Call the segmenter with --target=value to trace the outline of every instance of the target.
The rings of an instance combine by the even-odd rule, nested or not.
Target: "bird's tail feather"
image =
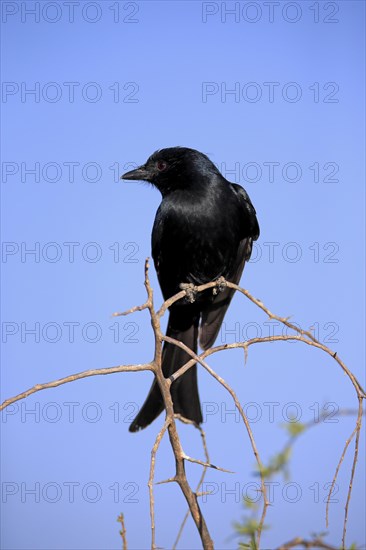
[[[197,424],[202,423],[202,415],[199,398],[197,380],[197,366],[193,365],[188,371],[174,382],[171,387],[171,394],[175,412]],[[193,314],[189,305],[178,307],[170,313],[167,331],[168,336],[182,342],[193,351],[197,353],[198,321],[198,316]],[[164,409],[163,399],[155,379],[149,393],[141,409],[128,429],[132,432],[138,431],[149,425]],[[163,347],[162,366],[164,376],[168,377],[189,361],[190,357],[184,350],[172,344],[165,342]]]

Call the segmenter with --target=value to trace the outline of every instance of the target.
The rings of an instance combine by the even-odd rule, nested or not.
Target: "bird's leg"
[[[186,292],[186,300],[190,302],[190,303],[194,303],[195,302],[197,293],[195,285],[191,283],[183,283],[179,284],[180,288]]]
[[[221,276],[216,281],[216,285],[218,285],[213,288],[213,294],[216,295],[220,292],[222,292],[226,287],[226,282],[225,278]]]

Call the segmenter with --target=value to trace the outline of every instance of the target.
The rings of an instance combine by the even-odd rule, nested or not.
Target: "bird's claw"
[[[194,303],[195,302],[197,293],[196,288],[192,283],[180,283],[180,288],[186,292],[186,300],[190,302],[190,303]]]
[[[220,292],[222,292],[226,287],[226,281],[224,277],[221,277],[216,280],[216,285],[213,289],[213,294],[216,295]]]

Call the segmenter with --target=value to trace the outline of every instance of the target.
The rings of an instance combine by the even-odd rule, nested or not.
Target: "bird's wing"
[[[231,271],[227,276],[227,280],[238,285],[244,268],[245,262],[249,260],[251,255],[253,241],[259,237],[259,227],[256,216],[255,210],[245,190],[240,185],[232,184],[231,185],[239,200],[243,216],[243,238],[240,242],[237,253],[235,262]],[[224,290],[218,293],[212,301],[202,312],[199,337],[201,347],[208,350],[213,344],[219,331],[227,309],[235,291],[226,287]]]
[[[243,215],[243,231],[244,237],[251,237],[253,241],[257,240],[259,236],[260,232],[255,209],[249,197],[244,188],[237,184],[231,182],[231,187],[238,198]]]
[[[207,349],[211,347],[215,341],[227,309],[235,291],[226,287],[224,290],[218,293],[210,304],[202,312],[199,337],[200,344],[203,349]],[[245,263],[250,257],[252,246],[252,238],[242,239],[239,246],[235,271],[227,279],[235,284],[239,283]]]

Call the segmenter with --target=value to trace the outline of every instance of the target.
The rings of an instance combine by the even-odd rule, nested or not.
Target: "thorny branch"
[[[124,520],[124,516],[122,513],[118,516],[117,520],[121,525],[120,536],[121,534],[122,542],[122,550],[127,550],[127,546],[126,529]]]
[[[210,460],[207,446],[206,437],[204,430],[199,426],[198,427],[191,421],[180,416],[181,415],[176,415],[183,423],[190,424],[198,428],[200,432],[206,461],[206,463],[210,463]],[[189,507],[180,526],[180,527],[175,541],[173,545],[172,550],[176,550],[179,541],[184,529],[186,523],[188,519],[190,514]],[[203,493],[198,493],[204,481],[208,467],[209,466],[204,466],[202,472],[201,476],[198,483],[195,491],[197,496],[202,496]]]
[[[358,380],[338,356],[337,354],[319,342],[310,331],[301,329],[286,318],[275,315],[259,300],[255,298],[246,290],[230,282],[220,279],[197,287],[187,286],[174,296],[164,302],[157,312],[154,307],[153,294],[148,275],[149,264],[147,259],[145,265],[145,285],[147,293],[147,300],[143,305],[133,307],[122,313],[115,313],[114,316],[125,315],[148,309],[155,338],[155,347],[154,358],[149,364],[121,365],[113,367],[85,371],[47,383],[37,385],[3,402],[0,410],[39,391],[55,387],[87,377],[125,372],[150,371],[154,373],[162,394],[166,411],[165,423],[156,438],[151,454],[149,482],[151,529],[151,549],[156,550],[155,530],[154,496],[153,492],[156,455],[162,439],[167,430],[175,459],[176,467],[175,475],[164,482],[177,482],[188,504],[189,510],[183,522],[174,545],[175,549],[189,513],[195,522],[204,550],[213,550],[213,543],[197,500],[207,467],[211,467],[226,471],[210,464],[204,433],[200,428],[206,459],[202,461],[188,457],[183,451],[178,433],[174,411],[170,390],[171,384],[198,361],[231,395],[245,425],[258,466],[261,477],[261,489],[263,500],[262,514],[257,534],[257,549],[260,544],[261,533],[269,503],[267,499],[263,467],[248,420],[234,391],[205,361],[206,357],[223,350],[240,348],[244,350],[246,361],[249,347],[254,344],[285,340],[297,340],[322,350],[334,359],[351,381],[356,392],[359,404],[356,424],[346,443],[335,472],[327,500],[326,519],[327,524],[329,503],[341,465],[351,441],[355,438],[355,447],[345,511],[342,545],[345,549],[345,541],[349,506],[358,455],[363,410],[362,405],[366,395]],[[172,304],[185,297],[191,300],[199,293],[211,288],[216,293],[225,286],[231,288],[241,293],[268,315],[269,319],[275,319],[296,333],[292,335],[255,338],[239,343],[221,345],[207,350],[198,355],[188,348],[182,343],[166,336],[161,331],[160,320]],[[162,346],[164,340],[182,348],[191,356],[190,360],[168,379],[164,377],[162,370]],[[185,460],[200,464],[204,469],[195,493],[190,486],[185,471]],[[311,542],[303,539],[294,539],[280,548],[290,548],[296,545],[311,547]],[[125,545],[125,530],[122,524],[124,547]]]

